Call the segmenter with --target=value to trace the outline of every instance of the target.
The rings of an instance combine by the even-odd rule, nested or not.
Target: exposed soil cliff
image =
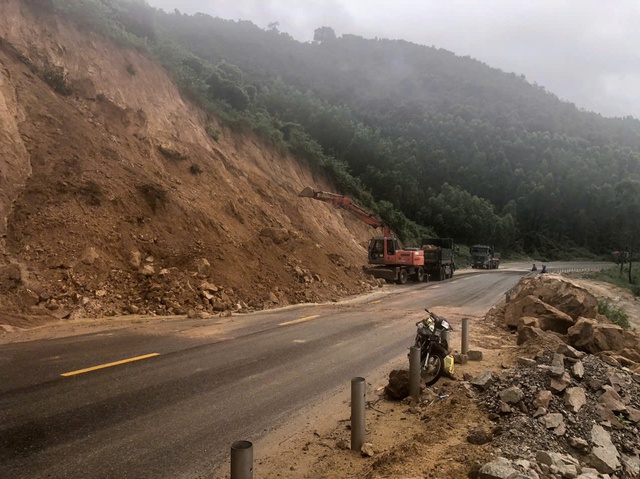
[[[164,69],[142,53],[122,48],[15,0],[0,1],[0,286],[0,323],[19,324],[31,317],[100,316],[126,313],[157,314],[211,313],[217,311],[262,308],[292,303],[335,299],[374,287],[361,272],[369,227],[324,204],[297,198],[297,193],[307,184],[331,189],[330,185],[297,159],[284,154],[249,133],[232,132],[183,99]],[[207,129],[221,132],[216,142],[207,134]]]

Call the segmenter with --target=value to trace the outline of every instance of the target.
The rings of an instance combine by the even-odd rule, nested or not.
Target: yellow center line
[[[435,285],[430,288],[432,289],[437,289],[441,287],[440,285]]]
[[[159,353],[153,353],[145,355],[113,362],[95,366],[70,372],[64,373],[60,376],[67,377],[72,376],[84,373],[102,369],[111,367],[123,364],[141,360],[161,355]]]
[[[376,301],[372,301],[367,304],[377,304],[382,302],[382,300],[374,300]]]
[[[321,315],[311,315],[313,316],[309,316],[294,320],[287,322],[280,323],[279,326],[283,326],[296,324],[311,320],[319,317]]]

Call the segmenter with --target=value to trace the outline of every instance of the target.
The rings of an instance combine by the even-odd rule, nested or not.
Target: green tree
[[[337,39],[335,32],[331,27],[323,26],[315,29],[314,34],[314,43],[322,43],[334,41]]]

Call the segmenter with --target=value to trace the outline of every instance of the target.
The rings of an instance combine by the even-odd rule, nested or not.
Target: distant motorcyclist
[[[537,271],[538,269],[535,263],[533,263],[533,267],[532,267],[531,271]]]
[[[540,274],[543,274],[547,272],[546,269],[546,265],[542,265],[542,270],[541,268]]]

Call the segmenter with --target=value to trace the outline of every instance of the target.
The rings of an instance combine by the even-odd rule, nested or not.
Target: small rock
[[[152,276],[155,274],[155,270],[152,264],[145,264],[140,271],[144,276]]]
[[[207,282],[202,282],[200,285],[200,289],[203,291],[214,292],[218,292],[219,288],[215,285],[211,283]]]
[[[577,413],[581,407],[585,405],[587,401],[585,392],[583,388],[579,387],[571,387],[566,390],[565,393],[564,399],[570,411]]]
[[[565,422],[561,413],[550,413],[538,420],[548,429],[554,429],[558,427]]]
[[[485,371],[472,379],[470,382],[471,384],[484,390],[490,386],[494,381],[494,377],[492,371]]]
[[[589,448],[589,443],[585,440],[581,438],[577,437],[570,437],[569,440],[569,444],[574,448],[583,453],[584,453],[588,452]]]
[[[483,351],[471,350],[469,351],[468,352],[468,357],[470,361],[482,361],[483,359]]]
[[[556,353],[560,354],[568,358],[577,359],[581,359],[585,357],[587,353],[580,351],[565,343],[558,345]]]
[[[627,413],[627,408],[622,401],[622,399],[618,393],[611,386],[607,385],[602,387],[606,391],[598,398],[598,402],[604,406],[607,409],[615,413]]]
[[[88,265],[93,265],[99,257],[99,255],[95,248],[91,247],[87,247],[82,253],[80,260],[83,264]]]
[[[555,377],[551,379],[550,387],[557,392],[561,392],[565,390],[567,386],[571,383],[571,379],[568,373],[565,372],[561,377]]]
[[[638,455],[632,456],[624,455],[624,453],[621,457],[621,461],[630,477],[640,477],[640,458]]]
[[[459,364],[463,365],[467,363],[469,359],[468,355],[467,354],[455,353],[457,354],[453,354],[454,362],[455,364]]]
[[[467,440],[470,444],[481,445],[488,443],[494,438],[492,433],[481,428],[475,428],[468,431]]]
[[[270,302],[277,304],[279,303],[279,299],[276,294],[275,294],[272,292],[270,292],[268,298]]]
[[[544,408],[548,408],[553,395],[551,391],[547,390],[539,390],[533,402],[533,406],[538,408],[540,407]]]
[[[571,372],[573,376],[579,379],[581,379],[584,375],[584,366],[582,362],[578,361],[572,365],[571,368]]]
[[[516,469],[512,468],[511,462],[507,459],[499,456],[497,459],[485,464],[478,470],[478,479],[505,479],[517,473]]]
[[[559,436],[564,436],[566,433],[566,426],[564,422],[564,420],[559,426],[553,429],[553,431],[554,435]]]
[[[608,355],[609,354],[603,354],[606,352],[600,352],[602,353],[595,355],[598,357],[604,362],[609,365],[613,367],[618,368],[620,367],[620,363],[614,358]]]
[[[364,443],[361,448],[361,455],[364,457],[373,457],[375,453],[373,446],[373,444],[369,443]]]
[[[562,354],[554,353],[551,367],[550,374],[555,377],[560,377],[564,374],[565,370],[564,365],[564,357]]]
[[[543,416],[547,414],[547,409],[543,407],[538,407],[536,411],[534,412],[533,417],[533,418],[537,418]]]
[[[290,234],[288,230],[284,228],[264,227],[260,232],[260,237],[266,238],[270,238],[275,244],[282,244],[290,239]]]
[[[535,367],[537,364],[535,360],[533,359],[522,357],[517,358],[517,362],[520,366],[525,367]]]
[[[224,303],[220,301],[212,300],[214,301],[210,301],[211,306],[213,310],[217,312],[226,311],[229,307]]]
[[[129,252],[129,263],[132,268],[137,269],[141,266],[142,262],[142,255],[140,251],[136,250],[133,250]]]
[[[506,403],[511,404],[516,404],[524,398],[524,394],[522,390],[516,386],[513,386],[504,390],[499,393],[500,399]]]
[[[640,423],[640,410],[636,409],[632,407],[627,407],[628,417],[628,418],[632,423],[636,424]]]

